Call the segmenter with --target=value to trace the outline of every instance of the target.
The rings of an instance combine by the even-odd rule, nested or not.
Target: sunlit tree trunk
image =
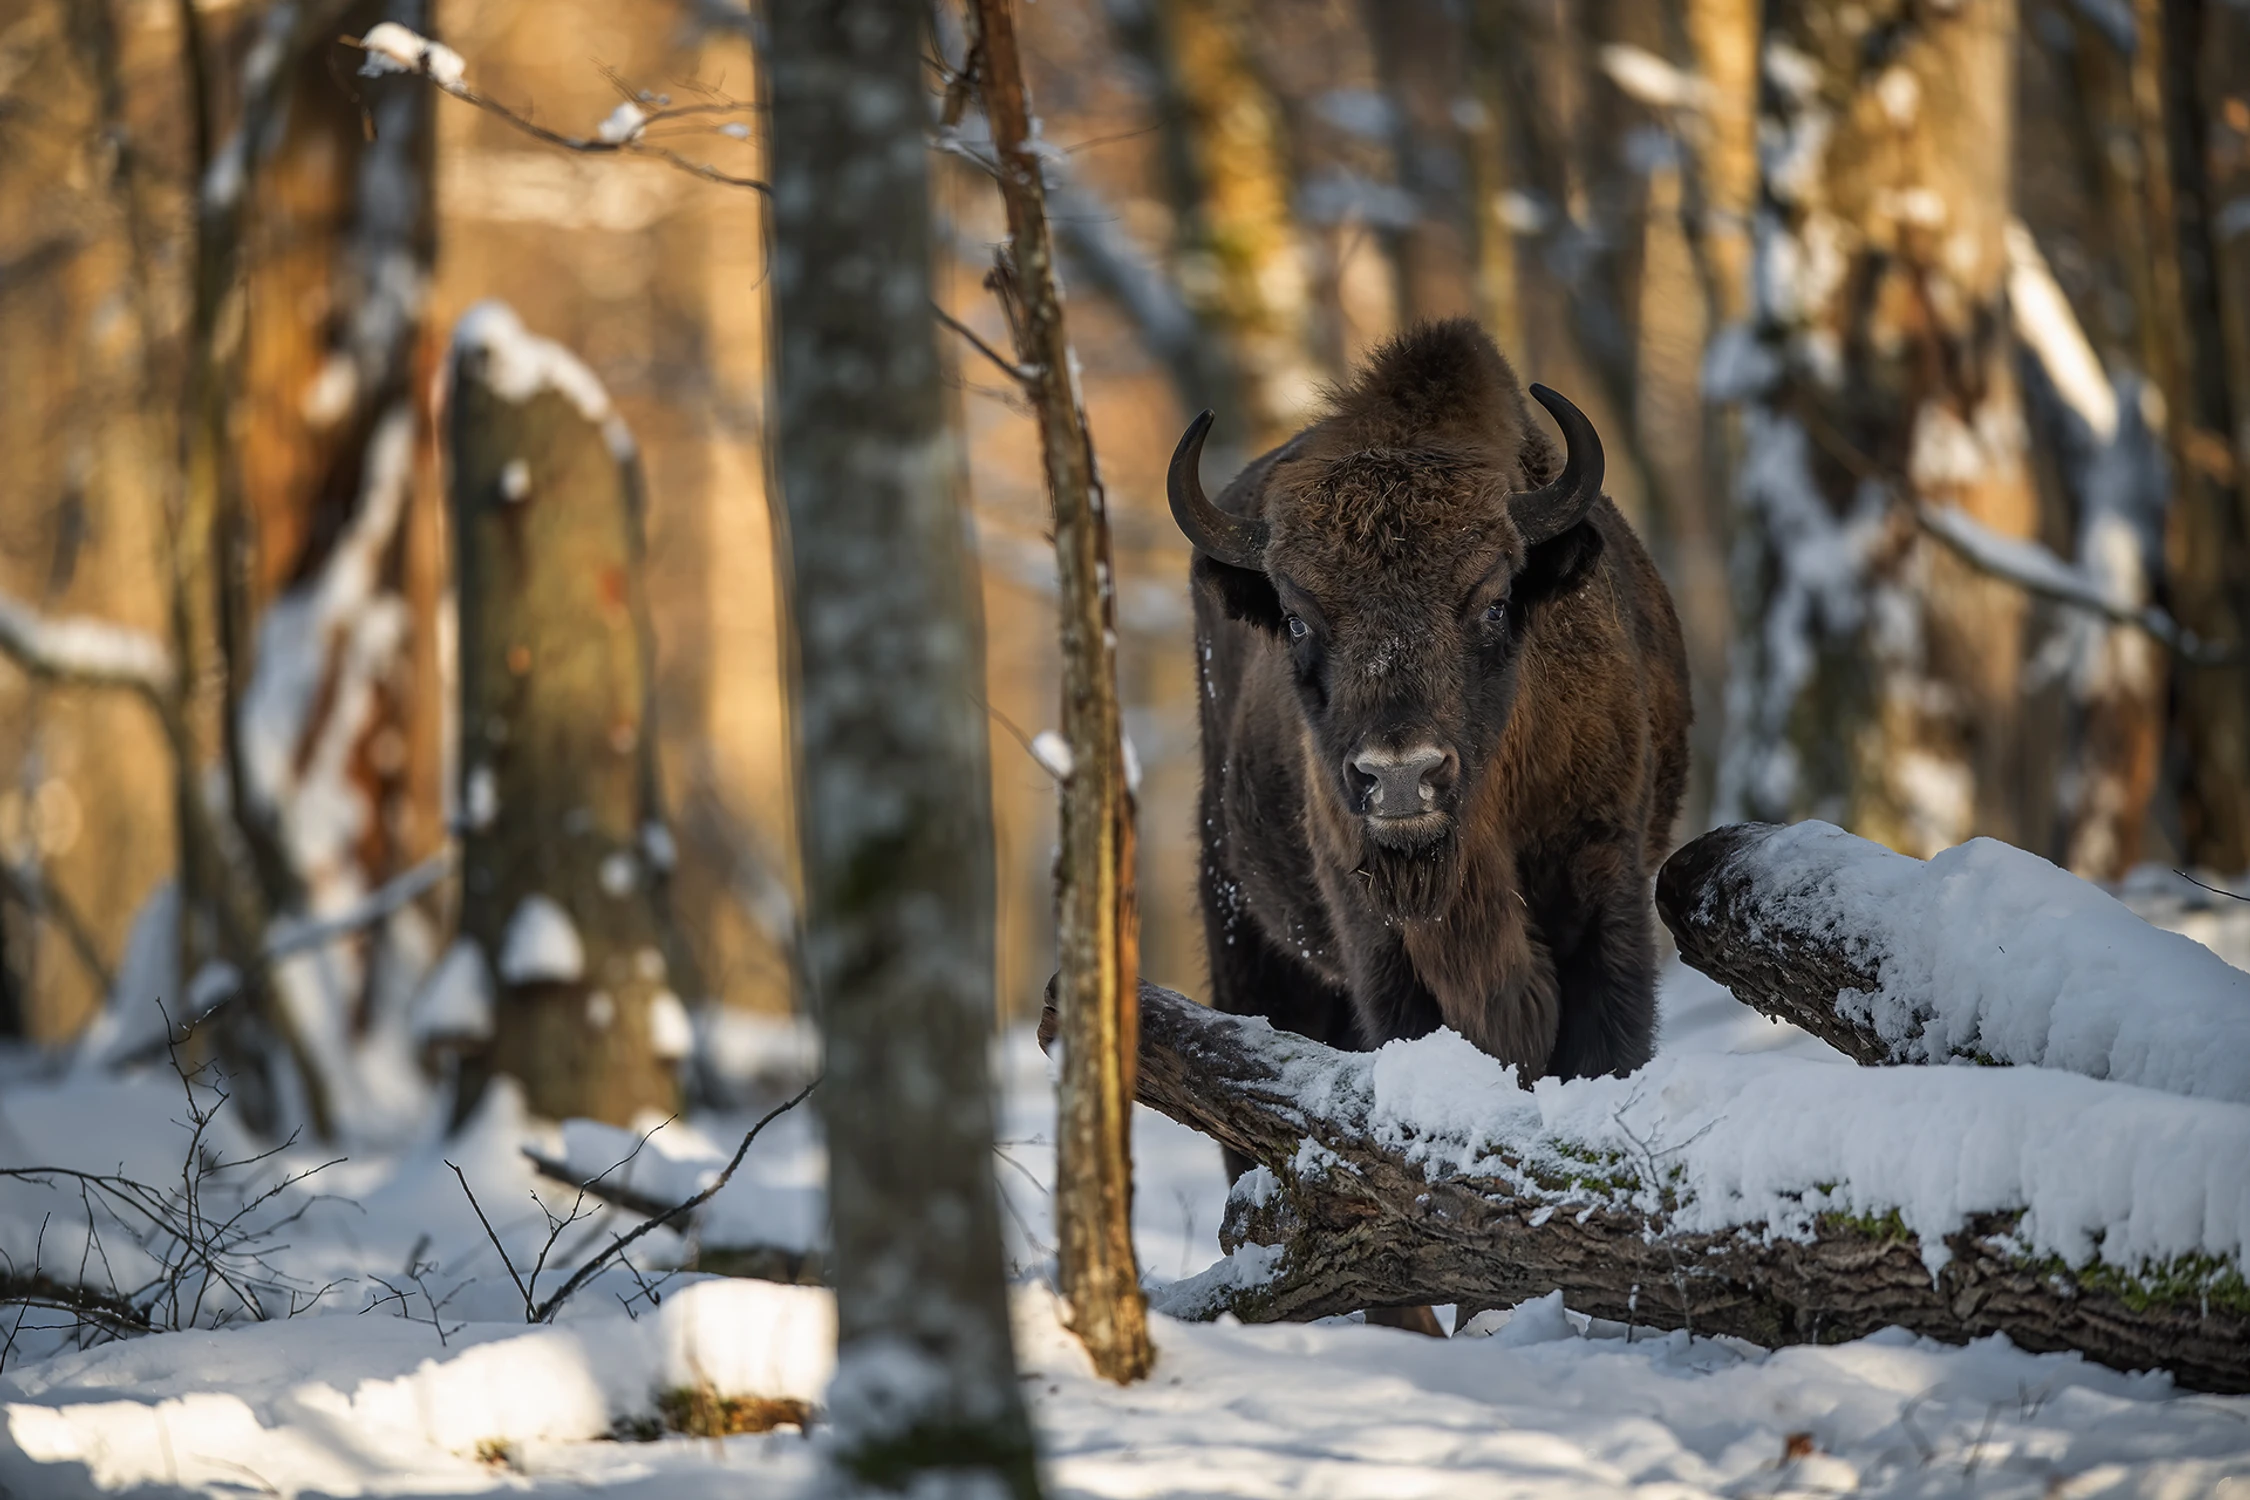
[[[1007,303],[1024,390],[1036,412],[1055,536],[1062,667],[1061,724],[1071,763],[1062,779],[1057,879],[1057,993],[1063,1050],[1054,1199],[1061,1289],[1070,1306],[1069,1319],[1099,1373],[1122,1384],[1145,1377],[1154,1358],[1131,1236],[1133,1068],[1138,1046],[1139,913],[1135,874],[1135,810],[1124,750],[1117,676],[1117,625],[1108,511],[1077,380],[1055,261],[1011,0],[971,0],[968,16],[980,96],[989,122],[1009,226],[1008,250],[995,275]]]
[[[145,133],[178,105],[162,88],[127,96],[123,37],[107,2],[44,0],[9,11],[6,162],[0,174],[0,447],[9,457],[0,500],[0,588],[27,606],[160,630],[163,568],[153,473],[165,461],[166,429],[145,403],[141,309],[162,298],[169,280],[134,252],[141,241],[130,229],[146,202]],[[139,904],[171,868],[170,783],[164,746],[144,704],[114,691],[45,684],[0,662],[0,856],[30,888],[54,892],[85,922],[96,958],[113,967]],[[1,946],[21,1034],[50,1045],[74,1037],[105,998],[101,979],[57,921],[16,897],[0,896]]]
[[[462,926],[491,967],[496,1001],[490,1053],[464,1082],[464,1108],[486,1072],[517,1078],[533,1111],[551,1118],[585,1116],[623,1125],[676,1108],[675,1064],[685,1050],[687,1018],[670,985],[658,887],[675,845],[653,800],[650,666],[640,565],[643,500],[633,442],[590,373],[562,348],[528,334],[504,306],[473,308],[454,338],[447,421],[460,614]]]
[[[931,321],[922,7],[885,0],[781,0],[769,7],[780,480],[787,504],[790,609],[795,628],[799,823],[809,931],[809,979],[827,1057],[819,1100],[830,1162],[829,1206],[839,1330],[838,1371],[828,1397],[834,1464],[862,1490],[1036,1495],[1032,1436],[1018,1391],[1002,1273],[987,1048],[993,1003],[993,866],[978,611]]]
[[[1239,0],[1153,0],[1182,146],[1174,160],[1186,176],[1178,195],[1186,212],[1178,260],[1178,277],[1196,314],[1220,335],[1239,374],[1242,412],[1220,411],[1219,440],[1257,452],[1292,433],[1308,413],[1316,391],[1308,347],[1310,309],[1307,275],[1290,202],[1290,182],[1280,109],[1253,66]]]
[[[1903,850],[1926,855],[1980,831],[2010,835],[2024,600],[2012,587],[1978,575],[1918,531],[1914,508],[1954,506],[2000,535],[2030,536],[2036,519],[2004,304],[2015,10],[2000,0],[1972,0],[1947,10],[1788,0],[1767,10],[1757,335],[1720,352],[1722,381],[1748,397],[1737,538],[1750,612],[1740,625],[1729,699],[1729,752],[1720,776],[1721,818],[1828,816]]]

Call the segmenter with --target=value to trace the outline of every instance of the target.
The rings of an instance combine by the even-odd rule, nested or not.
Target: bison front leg
[[[1580,851],[1570,866],[1570,891],[1545,925],[1555,969],[1559,1012],[1555,1046],[1547,1072],[1562,1078],[1628,1074],[1647,1062],[1653,1049],[1656,977],[1652,898],[1637,842],[1595,845]]]

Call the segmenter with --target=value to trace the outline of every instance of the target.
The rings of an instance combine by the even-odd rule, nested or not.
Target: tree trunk
[[[2015,7],[2000,0],[1974,0],[1945,10],[1788,0],[1769,11],[1763,129],[1773,137],[1762,184],[1766,213],[1755,339],[1722,352],[1723,386],[1748,397],[1737,547],[1738,596],[1747,608],[1736,642],[1720,817],[1828,815],[1903,851],[1931,854],[1982,830],[2013,836],[2024,600],[2011,586],[1980,576],[1917,532],[1914,508],[1954,506],[2003,536],[2033,536],[2037,519],[2004,306]]]
[[[820,1016],[827,1067],[818,1096],[830,1159],[831,1266],[840,1320],[833,1459],[858,1484],[893,1491],[947,1482],[1025,1497],[1038,1493],[1031,1433],[1018,1391],[1003,1279],[987,1057],[993,999],[993,870],[977,605],[931,321],[921,8],[882,0],[782,0],[770,8],[779,464],[788,517],[789,597],[797,644],[798,793],[812,998]]]
[[[149,190],[140,147],[156,130],[172,128],[177,100],[160,87],[128,93],[113,0],[17,5],[8,24],[10,152],[0,185],[0,449],[11,456],[0,511],[7,538],[0,590],[46,613],[86,615],[161,633],[163,550],[154,536],[162,500],[151,478],[169,465],[161,391],[144,384],[146,333],[139,315],[166,290],[162,273],[143,259],[142,210]],[[163,741],[131,694],[55,685],[0,667],[0,822],[6,825],[3,859],[83,915],[98,956],[120,954],[138,906],[171,873],[170,786]],[[109,997],[52,908],[0,897],[0,982],[16,996],[18,1034],[49,1047],[69,1042]]]
[[[581,1115],[621,1125],[677,1107],[674,1061],[686,1018],[665,980],[664,931],[651,872],[670,844],[644,768],[653,731],[640,566],[641,495],[633,443],[592,374],[560,347],[529,335],[503,305],[473,308],[455,335],[448,423],[460,622],[461,813],[464,831],[462,928],[494,967],[497,1004],[487,1070],[517,1078],[534,1112],[554,1119]],[[460,1106],[473,1104],[479,1078],[467,1078]]]
[[[971,0],[969,30],[981,97],[990,126],[1009,226],[1009,252],[995,274],[1007,299],[1023,381],[1039,420],[1043,466],[1053,514],[1061,620],[1062,726],[1071,761],[1060,790],[1060,847],[1056,865],[1060,1010],[1064,1048],[1059,1098],[1056,1200],[1061,1286],[1070,1322],[1102,1376],[1123,1384],[1145,1377],[1153,1360],[1131,1235],[1131,1120],[1139,953],[1133,803],[1124,758],[1116,660],[1116,625],[1108,515],[1068,339],[1011,0]]]
[[[1389,110],[1390,141],[1396,180],[1414,207],[1413,221],[1383,232],[1397,273],[1400,327],[1424,320],[1476,315],[1479,302],[1476,269],[1472,256],[1470,177],[1462,123],[1467,102],[1468,36],[1459,7],[1441,0],[1366,0],[1362,7]]]
[[[1199,317],[1219,334],[1240,374],[1244,411],[1228,412],[1219,401],[1220,442],[1254,454],[1285,439],[1304,421],[1313,403],[1315,376],[1309,357],[1309,285],[1290,200],[1290,183],[1279,108],[1254,68],[1238,0],[1154,0],[1160,37],[1179,110],[1180,166],[1189,176],[1175,191],[1186,211],[1178,277]]]
[[[2168,1368],[2182,1384],[2207,1390],[2250,1391],[2250,1315],[2236,1299],[2104,1282],[2099,1272],[2072,1274],[2012,1249],[2013,1214],[1983,1215],[1946,1240],[1950,1257],[1934,1276],[1915,1237],[1892,1216],[1821,1215],[1811,1237],[1763,1234],[1755,1223],[1709,1232],[1679,1229],[1668,1153],[1581,1150],[1553,1138],[1493,1138],[1486,1128],[1369,1129],[1374,1087],[1350,1056],[1143,983],[1139,1099],[1261,1164],[1230,1197],[1220,1236],[1232,1259],[1170,1290],[1161,1302],[1175,1316],[1305,1321],[1365,1307],[1447,1302],[1506,1307],[1560,1288],[1571,1307],[1596,1316],[1776,1345],[1846,1341],[1894,1325],[1956,1344],[1997,1331],[2031,1351],[2074,1349],[2118,1369]],[[1477,1165],[1443,1174],[1431,1164],[1466,1156]],[[1294,1092],[1291,1080],[1319,1079],[1318,1092]]]
[[[2218,154],[2197,127],[2200,73],[2245,50],[2226,41],[2245,27],[2240,17],[2199,28],[2197,14],[2232,8],[2183,0],[2136,0],[2137,43],[2131,63],[2132,92],[2149,188],[2151,266],[2165,366],[2154,369],[2163,388],[2177,497],[2167,538],[2173,611],[2182,625],[2208,640],[2243,643],[2230,665],[2181,672],[2174,698],[2174,729],[2187,754],[2180,812],[2187,859],[2230,874],[2250,864],[2250,674],[2250,475],[2241,471],[2228,430],[2249,407],[2250,393],[2229,394],[2230,334],[2244,316],[2241,290],[2224,292],[2223,269],[2240,269],[2242,251],[2223,260],[2227,204],[2210,192]],[[2241,181],[2241,168],[2230,168],[2227,180]]]

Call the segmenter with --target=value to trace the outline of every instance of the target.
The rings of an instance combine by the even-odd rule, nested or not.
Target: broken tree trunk
[[[2117,1369],[2168,1368],[2184,1386],[2250,1391],[2250,1299],[2233,1258],[2187,1256],[2132,1274],[2096,1261],[2078,1269],[2021,1243],[2022,1206],[1968,1214],[1931,1257],[1897,1210],[1833,1209],[1835,1185],[1806,1184],[1791,1222],[1715,1222],[1693,1195],[1710,1162],[1759,1121],[1718,1117],[1671,1146],[1648,1132],[1693,1120],[1650,1080],[1586,1080],[1563,1088],[1618,1093],[1614,1131],[1558,1098],[1520,1094],[1500,1069],[1464,1080],[1461,1058],[1439,1058],[1449,1119],[1399,1118],[1397,1097],[1426,1091],[1390,1088],[1379,1055],[1345,1053],[1142,983],[1139,1100],[1259,1162],[1231,1194],[1220,1238],[1229,1260],[1168,1290],[1158,1305],[1179,1317],[1303,1320],[1368,1307],[1454,1302],[1503,1307],[1559,1289],[1573,1308],[1591,1315],[1777,1345],[1848,1340],[1891,1326],[1954,1343],[2000,1331],[2030,1351],[2075,1350]],[[1997,1075],[1969,1070],[1826,1070],[1881,1088],[1913,1081],[1988,1087]],[[2159,1109],[2200,1120],[2212,1147],[2250,1131],[2213,1103],[2163,1100]],[[1463,1117],[1464,1087],[1495,1089],[1490,1116]],[[1685,1059],[1716,1078],[1733,1059]],[[1730,1102],[1755,1107],[1771,1102],[1743,1091]]]
[[[1820,822],[1729,825],[1675,851],[1658,876],[1657,905],[1686,963],[1720,981],[1756,1011],[1804,1028],[1862,1064],[1907,1064],[1955,1061],[2054,1068],[2182,1095],[2250,1103],[2250,979],[2193,940],[2152,927],[2106,893],[2026,852],[1978,839],[1924,863]]]
[[[979,92],[989,121],[1009,227],[1009,253],[995,273],[1009,307],[1022,386],[1037,413],[1046,483],[1053,511],[1061,623],[1062,725],[1071,763],[1061,777],[1060,848],[1056,868],[1062,1027],[1065,1044],[1059,1102],[1056,1201],[1061,1282],[1071,1325],[1103,1377],[1123,1384],[1146,1376],[1153,1360],[1131,1234],[1131,1108],[1136,1032],[1134,983],[1139,969],[1132,792],[1126,767],[1117,680],[1114,590],[1106,503],[1078,385],[1055,267],[1038,151],[1013,22],[1012,0],[974,0],[968,10]]]
[[[464,826],[462,931],[479,945],[497,980],[489,1071],[516,1076],[534,1113],[627,1124],[645,1109],[668,1113],[678,1103],[674,1064],[686,1047],[687,1015],[668,987],[659,879],[672,854],[648,771],[650,666],[639,572],[640,476],[632,440],[595,377],[566,350],[529,334],[503,304],[483,303],[464,317],[454,337],[449,422],[459,605],[461,815]],[[480,1079],[464,1077],[460,1108],[473,1104]]]

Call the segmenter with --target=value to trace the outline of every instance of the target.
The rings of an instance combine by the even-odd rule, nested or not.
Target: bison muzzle
[[[1690,706],[1682,635],[1662,579],[1603,486],[1602,444],[1590,421],[1559,394],[1531,386],[1565,438],[1559,457],[1499,350],[1469,321],[1426,324],[1384,345],[1311,427],[1249,465],[1214,504],[1197,474],[1210,412],[1189,427],[1170,468],[1171,511],[1197,551],[1193,566],[1203,755],[1201,891],[1215,1004],[1341,1047],[1370,1048],[1447,1025],[1529,1078],[1630,1072],[1650,1056],[1654,1026],[1653,871],[1665,852],[1684,786]]]

